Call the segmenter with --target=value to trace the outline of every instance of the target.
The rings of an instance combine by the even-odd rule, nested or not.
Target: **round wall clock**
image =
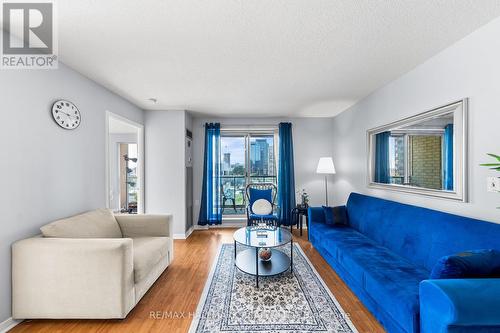
[[[81,121],[81,117],[80,112],[76,106],[72,102],[64,100],[58,100],[53,104],[52,109],[52,115],[55,122],[61,127],[65,129],[71,130],[76,129],[80,125]]]

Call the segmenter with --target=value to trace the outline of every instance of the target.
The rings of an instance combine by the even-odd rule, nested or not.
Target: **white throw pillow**
[[[253,213],[259,215],[268,215],[272,213],[272,204],[268,201],[264,199],[257,199],[253,204],[251,208]]]

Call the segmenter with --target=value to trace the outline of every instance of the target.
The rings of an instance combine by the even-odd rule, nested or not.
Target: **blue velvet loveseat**
[[[464,279],[429,279],[431,271],[441,257],[455,254],[463,251],[481,249],[500,249],[500,225],[458,216],[363,195],[352,192],[345,209],[345,225],[326,224],[324,211],[322,207],[309,209],[309,230],[310,242],[386,329],[388,332],[435,333],[447,332],[460,333],[483,333],[500,332],[500,278]]]

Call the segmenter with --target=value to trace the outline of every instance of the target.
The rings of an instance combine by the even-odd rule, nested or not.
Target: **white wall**
[[[335,188],[337,204],[344,203],[349,193],[355,191],[403,202],[497,222],[500,222],[500,210],[495,209],[500,203],[500,195],[486,192],[486,176],[498,176],[499,174],[478,165],[488,161],[486,153],[500,153],[500,85],[498,81],[500,77],[500,19],[496,19],[400,78],[375,92],[334,119],[332,131],[335,135],[332,142],[337,169]],[[394,192],[368,189],[366,185],[366,130],[381,125],[431,109],[466,97],[470,97],[469,114],[470,136],[469,156],[470,168],[470,204],[422,197]]]
[[[17,240],[39,233],[39,227],[56,219],[105,206],[106,202],[105,183],[105,111],[109,110],[139,123],[143,123],[143,112],[126,101],[60,63],[58,70],[2,70],[0,74],[0,122],[3,128],[0,132],[1,152],[0,173],[2,177],[2,191],[0,191],[0,205],[2,213],[0,239],[0,322],[11,316],[11,244]],[[74,102],[81,111],[82,119],[80,127],[71,131],[60,128],[52,119],[50,110],[53,102],[61,97]]]
[[[186,120],[185,111],[145,111],[145,213],[168,213],[173,215],[174,235],[181,238],[185,233],[186,208],[185,195],[185,157],[185,126]]]
[[[331,144],[333,136],[331,129],[331,124],[332,120],[329,118],[294,118],[290,119],[268,118],[194,118],[193,123],[193,131],[194,143],[193,147],[194,165],[193,189],[194,201],[194,223],[197,224],[199,214],[203,173],[204,139],[204,124],[207,122],[219,122],[223,125],[277,125],[281,122],[291,122],[293,135],[294,147],[295,184],[297,189],[306,189],[310,196],[310,205],[319,205],[324,204],[325,197],[324,186],[324,178],[316,173],[316,169],[319,158],[323,156],[331,156]],[[330,200],[334,197],[334,193],[330,191]],[[330,182],[333,179],[330,175]]]

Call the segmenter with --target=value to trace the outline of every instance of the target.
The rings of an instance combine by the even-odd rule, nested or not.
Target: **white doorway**
[[[107,207],[116,213],[133,214],[144,213],[144,127],[140,124],[123,117],[107,111],[106,114],[106,195]]]

